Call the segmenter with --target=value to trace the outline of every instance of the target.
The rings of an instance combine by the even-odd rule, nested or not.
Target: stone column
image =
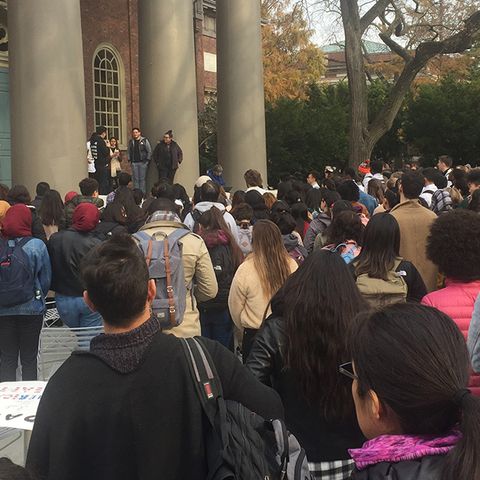
[[[224,167],[227,183],[237,189],[246,187],[242,176],[247,169],[255,169],[261,172],[265,187],[267,183],[265,123],[261,25],[260,0],[218,0],[217,5],[217,55],[218,115],[218,149],[220,162]]]
[[[87,175],[85,115],[85,93],[80,7],[79,0],[16,0],[8,2],[11,118],[12,140],[12,163],[13,183],[25,184],[34,197],[36,182],[46,181],[63,195],[70,190],[78,190],[78,182]]]
[[[173,130],[174,140],[178,142],[184,153],[183,162],[177,172],[174,182],[183,184],[189,193],[193,193],[193,187],[199,173],[197,103],[193,19],[193,2],[189,0],[140,0],[139,5],[139,62],[140,84],[140,115],[142,132],[149,138],[153,148],[168,130]],[[153,183],[158,177],[156,169],[152,163],[149,173],[149,184]]]

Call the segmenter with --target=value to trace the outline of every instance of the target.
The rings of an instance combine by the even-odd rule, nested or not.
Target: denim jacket
[[[38,293],[30,300],[21,304],[9,307],[0,307],[0,316],[32,315],[43,315],[45,308],[45,298],[49,290],[51,281],[52,273],[50,261],[46,245],[43,241],[36,238],[32,238],[22,247],[24,252],[27,254],[34,277],[35,289]]]
[[[472,367],[475,372],[480,372],[480,294],[476,300],[472,318],[469,328],[467,341],[467,345],[469,350],[471,361]]]

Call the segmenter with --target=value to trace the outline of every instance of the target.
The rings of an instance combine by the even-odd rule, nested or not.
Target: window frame
[[[123,61],[121,56],[117,49],[111,44],[107,43],[101,43],[96,48],[92,57],[92,82],[93,104],[93,117],[94,131],[97,127],[97,114],[104,115],[117,115],[119,126],[110,125],[110,121],[105,125],[108,130],[108,137],[117,136],[111,128],[117,128],[119,133],[118,140],[120,149],[125,150],[128,142],[127,133],[127,111],[125,89],[125,71]],[[95,66],[96,60],[99,55],[102,51],[108,52],[116,62],[116,70],[112,69],[111,70],[101,69]],[[97,100],[105,102],[118,102],[118,112],[109,112],[108,108],[97,110]],[[98,82],[95,75],[97,70],[106,72],[104,76],[105,82],[101,77]],[[115,71],[117,74],[117,82],[109,81],[107,72],[112,72],[112,78]],[[96,85],[100,85],[100,89],[105,86],[105,97],[100,90],[100,95],[96,95]],[[115,88],[118,88],[118,96],[115,96]],[[113,93],[109,97],[109,87]],[[100,62],[106,58],[100,58]]]

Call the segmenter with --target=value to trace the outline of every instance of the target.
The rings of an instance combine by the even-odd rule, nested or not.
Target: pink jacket
[[[460,329],[466,339],[468,335],[468,331],[472,316],[475,302],[480,292],[480,280],[474,281],[469,283],[459,282],[447,279],[446,282],[446,287],[440,290],[429,293],[421,300],[424,305],[435,307],[452,318]],[[470,387],[476,396],[480,396],[480,375],[476,374],[471,376]]]

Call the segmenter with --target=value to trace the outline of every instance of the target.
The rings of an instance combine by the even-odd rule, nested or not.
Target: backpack
[[[387,276],[388,280],[370,277],[367,272],[357,276],[356,283],[360,292],[367,302],[374,308],[380,308],[395,303],[405,303],[407,298],[408,288],[404,278],[405,272],[398,272],[396,271],[403,259],[397,259],[394,264],[392,270],[388,272]]]
[[[180,339],[187,359],[192,379],[203,410],[211,426],[211,434],[205,439],[209,470],[207,480],[311,480],[306,454],[294,436],[288,432],[282,420],[266,420],[249,410],[238,402],[224,399],[221,384],[213,362],[207,349],[203,347],[198,337],[196,338]]]
[[[154,279],[156,284],[156,296],[152,303],[152,313],[160,322],[162,328],[167,329],[175,327],[182,323],[186,307],[186,297],[187,293],[182,256],[182,248],[178,240],[191,233],[190,230],[180,228],[168,235],[160,231],[151,236],[142,230],[133,235],[139,243],[139,247],[145,256],[149,272],[150,279]]]
[[[251,225],[248,229],[237,226],[237,234],[239,246],[242,252],[245,257],[252,252],[252,232],[253,228]]]
[[[208,249],[218,285],[218,292],[216,298],[203,302],[199,306],[205,310],[222,308],[223,309],[228,308],[228,299],[230,288],[235,272],[231,246],[229,245],[219,245]]]
[[[35,294],[35,281],[29,258],[22,248],[32,237],[25,237],[20,240],[0,240],[0,307],[11,307],[16,305],[20,305],[32,299]]]

